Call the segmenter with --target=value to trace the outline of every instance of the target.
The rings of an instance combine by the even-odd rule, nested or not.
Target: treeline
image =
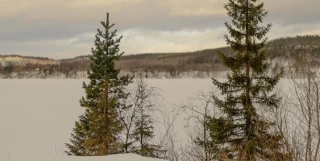
[[[17,65],[0,66],[0,70],[1,78],[43,78],[43,79],[52,77],[59,78],[76,78],[80,77],[81,78],[85,77],[85,73],[90,69],[90,62],[82,61],[77,61],[79,62],[62,63],[54,65],[27,64],[23,66]],[[81,73],[81,75],[78,74]]]
[[[2,55],[0,53],[0,57],[11,57],[9,56],[13,57],[17,57],[26,58],[39,59],[47,60],[51,59],[47,57],[31,56],[23,56],[16,54]]]
[[[307,50],[313,50],[314,53],[319,54],[320,54],[320,36],[318,35],[308,35],[304,36],[300,36],[283,38],[282,38],[270,41],[266,46],[268,52],[267,56],[271,59],[274,59],[278,57],[281,57],[285,59],[291,59],[295,56],[296,56],[301,52]]]
[[[134,74],[138,71],[143,71],[147,77],[159,77],[159,72],[163,72],[173,78],[177,77],[181,77],[182,73],[195,71],[202,72],[219,72],[228,70],[222,63],[218,53],[219,51],[230,55],[234,53],[230,47],[223,47],[225,48],[210,49],[191,52],[171,53],[149,53],[130,55],[125,55],[115,62],[116,67],[132,74]],[[287,61],[292,61],[297,55],[311,49],[316,55],[320,55],[320,36],[316,35],[307,35],[305,36],[287,37],[273,40],[268,42],[265,47],[267,59],[271,60],[280,59]],[[20,73],[23,77],[23,73],[32,72],[36,70],[45,73],[49,76],[54,72],[62,74],[68,78],[76,77],[74,73],[81,72],[85,72],[90,70],[90,62],[89,55],[85,56],[80,56],[73,59],[62,59],[58,65],[35,65],[17,66],[11,65],[4,67],[0,67],[0,74],[6,75],[10,75],[13,73]],[[276,71],[281,68],[279,62],[275,62],[272,71]]]
[[[149,53],[130,55],[126,55],[122,56],[119,60],[115,62],[116,66],[117,67],[123,70],[133,72],[139,70],[152,73],[156,71],[160,72],[175,73],[193,71],[225,71],[228,69],[223,65],[218,53],[219,51],[227,54],[225,55],[230,55],[234,53],[230,47],[225,47],[221,48],[201,50],[192,52],[170,53]],[[268,42],[265,47],[267,60],[268,59],[272,61],[276,58],[280,59],[291,60],[300,53],[306,50],[313,50],[313,52],[320,55],[320,36],[314,35],[307,35],[305,36],[301,36],[282,38],[273,40]],[[89,64],[91,62],[88,60],[84,60]],[[88,70],[90,68],[82,68]]]
[[[218,54],[219,51],[230,55],[234,53],[230,47],[225,47],[223,48],[202,50],[200,51],[180,53],[159,53],[141,54],[125,56],[119,61],[117,63],[118,67],[124,70],[133,70],[138,69],[147,70],[154,71],[152,70],[165,71],[170,72],[171,70],[184,71],[224,71],[228,69],[224,67]],[[320,54],[320,36],[307,35],[305,36],[301,36],[282,38],[271,41],[267,43],[265,47],[267,59],[272,61],[276,58],[281,59],[291,60],[300,53],[306,50],[312,49],[315,54]]]

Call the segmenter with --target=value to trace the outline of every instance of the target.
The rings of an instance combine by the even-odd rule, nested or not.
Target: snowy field
[[[0,124],[1,129],[0,138],[0,161],[27,161],[46,160],[43,158],[51,158],[57,156],[63,156],[66,149],[64,143],[68,142],[75,121],[78,120],[78,116],[83,113],[84,109],[79,106],[79,99],[86,94],[82,88],[82,82],[87,80],[32,80],[0,80],[0,97],[1,101]],[[164,99],[163,104],[168,110],[172,109],[187,102],[188,98],[192,97],[196,97],[197,93],[202,91],[206,92],[210,90],[212,86],[210,79],[146,79],[147,83],[160,89]],[[180,118],[175,126],[176,130],[183,127],[183,117],[179,116]],[[185,132],[181,132],[180,136]]]
[[[104,156],[94,157],[81,157],[71,156],[73,157],[67,156],[69,157],[63,156],[54,156],[38,158],[39,161],[163,161],[163,160],[151,158],[142,157],[138,155],[134,154],[119,154],[115,155]]]

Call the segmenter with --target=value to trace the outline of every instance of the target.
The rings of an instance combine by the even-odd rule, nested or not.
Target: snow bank
[[[115,155],[106,156],[92,157],[82,157],[68,156],[54,157],[50,157],[40,158],[36,161],[165,161],[163,160],[157,159],[144,157],[134,154],[119,154]]]

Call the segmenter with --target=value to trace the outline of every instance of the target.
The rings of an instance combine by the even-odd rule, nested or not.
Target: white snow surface
[[[67,150],[65,143],[69,142],[70,135],[75,122],[84,111],[84,107],[80,107],[79,100],[86,95],[82,86],[83,81],[88,82],[88,80],[58,80],[23,79],[21,80],[0,80],[0,161],[96,161],[158,161],[154,159],[142,158],[137,155],[132,154],[101,157],[70,157],[65,155],[64,151]],[[212,90],[213,86],[211,79],[146,79],[147,83],[160,89],[160,94],[164,97],[163,106],[163,110],[172,111],[178,106],[188,103],[189,98],[196,97],[199,92],[208,92]],[[186,115],[182,113],[176,115],[174,126],[175,133],[178,138],[176,144],[180,144],[189,139],[184,128]],[[288,81],[282,81],[281,84],[287,87]],[[156,127],[156,136],[162,131]]]
[[[163,160],[157,159],[144,157],[134,154],[119,154],[115,155],[104,156],[94,157],[80,157],[72,156],[48,157],[40,158],[37,160],[35,161],[165,161]]]
[[[0,161],[36,161],[40,158],[51,158],[57,156],[65,156],[64,151],[67,150],[65,143],[69,142],[70,135],[75,122],[84,111],[84,108],[80,106],[79,101],[85,94],[82,83],[89,80],[63,80],[59,79],[55,80],[51,79],[47,80],[36,79],[2,80],[0,82],[0,149]],[[212,84],[210,79],[146,79],[147,83],[160,89],[160,93],[164,98],[163,104],[167,111],[171,110],[187,101],[188,97],[195,97],[199,91],[209,91]],[[178,117],[175,126],[175,131],[177,131],[180,139],[184,141],[183,136],[184,117]]]

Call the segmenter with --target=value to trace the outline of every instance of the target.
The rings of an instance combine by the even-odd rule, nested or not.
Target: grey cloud
[[[0,41],[19,41],[42,40],[54,39],[69,38],[85,32],[96,32],[96,28],[101,28],[100,22],[105,18],[104,14],[92,21],[80,23],[68,22],[53,22],[49,19],[40,21],[32,22],[27,22],[21,17],[19,15],[5,19],[0,20],[0,24],[6,24],[1,26],[0,27]],[[202,29],[210,27],[211,28],[222,26],[225,18],[222,16],[181,17],[170,17],[165,15],[161,17],[155,14],[154,17],[143,17],[140,15],[135,16],[134,13],[129,12],[129,13],[111,14],[111,22],[113,22],[117,25],[113,28],[120,30],[124,30],[132,28],[143,28],[159,30],[179,30],[184,28],[195,29]],[[99,17],[102,18],[99,21]]]
[[[50,23],[50,21],[34,22],[30,23],[26,22],[19,16],[10,17],[10,19],[0,20],[0,24],[5,24],[0,26],[0,41],[18,41],[16,42],[22,41],[45,40],[55,39],[68,38],[73,37],[81,33],[91,31],[96,31],[91,29],[97,28],[94,24],[90,23],[77,24],[71,25],[73,24],[55,23]]]
[[[123,50],[127,53],[152,52],[168,50],[174,51],[185,50],[198,50],[204,48],[210,48],[210,43],[214,47],[224,44],[223,35],[227,33],[227,30],[222,30],[224,21],[230,21],[223,7],[225,0],[123,0],[112,1],[98,0],[93,1],[87,0],[71,0],[65,1],[59,0],[9,0],[4,10],[0,10],[0,53],[8,53],[13,52],[21,54],[42,55],[52,57],[65,57],[89,53],[94,40],[94,34],[97,28],[101,28],[100,21],[105,20],[105,12],[110,12],[111,16],[111,22],[116,24],[115,29],[125,36],[122,44]],[[266,23],[271,22],[273,27],[269,34],[271,39],[283,36],[293,36],[297,34],[312,33],[319,33],[319,21],[318,16],[320,12],[318,8],[320,1],[316,0],[271,0],[264,1],[266,10],[270,12],[265,21]],[[202,45],[203,41],[210,42]]]
[[[320,12],[319,8],[320,4],[320,1],[316,0],[303,0],[305,1],[297,0],[279,0],[277,1],[266,1],[265,4],[266,9],[269,13],[267,20],[278,23],[284,26],[290,25],[301,24],[308,24],[318,22],[318,24],[320,20],[318,16]]]

